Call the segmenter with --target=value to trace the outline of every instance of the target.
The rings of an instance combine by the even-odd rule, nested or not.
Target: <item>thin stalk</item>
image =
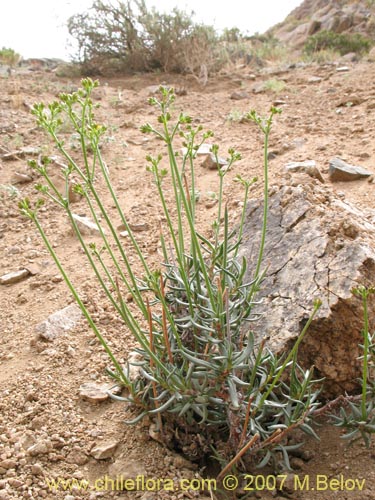
[[[227,338],[228,342],[231,342],[231,335],[230,320],[229,301],[229,297],[228,288],[225,288],[224,292],[224,296],[223,298],[225,302],[226,322],[226,328]]]
[[[169,132],[166,120],[163,121],[165,140],[168,147],[168,153],[170,165],[174,164],[173,165],[177,168],[171,168],[172,182],[175,199],[177,212],[178,226],[178,234],[179,246],[180,254],[184,257],[185,252],[184,235],[182,219],[182,210],[181,199],[182,197],[181,188],[176,181],[176,178],[180,179],[181,174],[180,173],[177,166],[176,159],[172,145],[174,133],[173,132],[172,137]],[[176,126],[175,130],[178,128]],[[184,263],[185,266],[185,260]]]
[[[187,273],[186,275],[185,262],[183,256],[180,251],[178,242],[177,241],[173,225],[163,192],[160,180],[155,172],[155,179],[158,191],[159,197],[161,201],[165,217],[166,216],[169,233],[172,239],[174,248],[176,255],[182,280],[183,280],[189,304],[189,310],[190,314],[193,314],[193,302],[191,297],[189,283]]]
[[[183,173],[183,179],[184,181],[187,200],[192,214],[193,220],[195,219],[195,192],[193,186],[192,189],[192,196],[190,195],[188,183],[185,173]],[[196,270],[196,264],[198,260],[196,253],[195,246],[191,244],[190,252],[191,252],[192,259],[194,263],[194,273]],[[196,279],[197,291],[200,295],[202,292],[201,283],[199,279],[197,281]],[[194,177],[192,180],[192,187],[194,184]],[[194,175],[194,172],[191,174]]]
[[[72,225],[75,233],[85,254],[88,259],[91,266],[101,286],[109,300],[119,313],[121,313],[119,308],[110,291],[104,281],[92,257],[91,253],[83,239],[75,220],[73,217],[71,212],[67,209],[67,214]],[[113,279],[111,277],[110,281],[113,283]]]
[[[243,233],[244,223],[245,221],[247,204],[248,196],[250,185],[251,184],[247,183],[245,185],[245,192],[244,199],[243,203],[244,203],[241,216],[239,229],[238,238],[238,242],[241,242]],[[237,255],[240,247],[240,245],[239,244],[235,250],[233,258],[236,258]]]
[[[192,214],[193,220],[195,220],[196,202],[195,182],[195,175],[194,162],[191,154],[190,153],[189,158],[190,167],[191,183],[192,203]]]
[[[364,339],[364,358],[363,363],[362,386],[362,393],[361,404],[362,420],[365,421],[367,420],[367,410],[366,406],[367,398],[368,365],[369,341],[369,332],[368,309],[368,295],[365,291],[362,295],[364,323],[363,333]]]
[[[199,260],[202,272],[205,282],[208,294],[213,308],[217,307],[217,303],[214,291],[213,290],[212,284],[207,272],[207,268],[202,254],[197,236],[193,218],[184,192],[181,178],[178,174],[178,168],[173,154],[173,148],[172,144],[168,141],[168,149],[170,153],[171,163],[172,170],[175,170],[177,174],[176,176],[178,185],[185,211],[186,216],[188,221],[191,235],[191,240],[196,252],[196,254]]]
[[[121,318],[122,317],[125,323],[128,327],[137,340],[138,329],[141,336],[142,332],[139,327],[137,320],[133,316],[125,302],[122,296],[121,291],[119,284],[117,276],[115,282],[116,287],[115,287],[117,294],[118,301],[122,312]]]
[[[50,134],[60,152],[78,174],[90,190],[99,206],[101,212],[104,217],[120,251],[122,258],[123,258],[133,282],[135,289],[137,289],[136,283],[133,279],[134,277],[124,251],[123,251],[121,243],[118,239],[117,234],[106,212],[94,187],[91,179],[84,174],[77,164],[65,149],[54,131],[50,126],[46,125],[48,133]],[[107,185],[122,221],[124,224],[134,247],[147,275],[149,275],[150,271],[147,264],[130,228],[116,197],[109,179],[106,168],[101,157],[99,148],[97,151],[97,157],[104,177]],[[145,312],[143,309],[143,313],[145,316]]]
[[[65,109],[78,134],[80,138],[80,144],[84,162],[85,169],[88,177],[90,179],[89,165],[85,137],[83,132],[86,125],[86,108],[87,104],[85,100],[84,102],[81,101],[82,110],[81,117],[81,124],[79,124],[75,118],[75,114],[72,110],[68,105]]]
[[[259,275],[262,262],[266,238],[267,225],[268,217],[268,212],[269,196],[268,192],[269,186],[268,158],[268,156],[269,130],[265,130],[264,149],[264,194],[263,219],[260,244],[258,256],[257,263],[255,271],[255,279],[257,279]],[[251,294],[252,296],[255,289],[254,284],[252,288]]]
[[[252,370],[251,376],[249,382],[250,391],[253,388],[258,369],[261,359],[263,352],[264,347],[266,343],[266,339],[262,339],[261,343],[260,341],[258,352]],[[242,346],[241,349],[242,351]]]
[[[90,199],[85,191],[85,198],[89,207],[94,220],[99,229],[100,235],[109,254],[123,282],[132,296],[138,306],[145,317],[146,310],[144,302],[136,282],[136,280],[132,280],[133,285],[132,287],[123,272],[120,265],[119,266],[118,260],[115,256],[100,223]],[[130,264],[126,264],[127,269],[130,269]],[[135,282],[136,286],[133,286]]]
[[[146,310],[140,296],[139,287],[131,266],[121,243],[118,236],[117,232],[114,227],[108,213],[102,203],[101,199],[96,190],[91,183],[89,188],[98,206],[113,237],[117,247],[125,264],[127,270],[133,287],[133,291],[139,298],[140,308],[146,320],[147,314]],[[130,286],[128,291],[132,292],[132,288]]]
[[[33,214],[32,218],[49,252],[52,257],[69,289],[82,312],[99,341],[102,346],[105,350],[115,367],[122,381],[126,387],[130,388],[131,384],[129,380],[125,375],[121,366],[116,359],[110,348],[100,333],[86,308],[60,262],[59,258],[54,251],[37,217]]]
[[[169,376],[172,374],[169,371],[165,366],[149,349],[148,343],[137,322],[130,311],[126,306],[126,312],[127,316],[124,318],[121,310],[105,284],[92,258],[71,214],[68,211],[68,215],[83,249],[90,262],[91,265],[101,285],[107,296],[115,308],[131,330],[137,340],[145,350],[155,361],[158,366]],[[55,253],[49,243],[36,217],[34,215],[33,219],[36,223],[39,231],[42,231],[41,234],[50,252],[60,271],[63,269]],[[62,276],[67,283],[70,289],[73,290],[69,285],[70,281],[65,272],[62,272]],[[79,296],[77,294],[73,294],[75,298]],[[94,332],[98,331],[95,326]],[[92,320],[91,319],[90,325],[91,327]],[[78,304],[80,304],[77,299]]]
[[[245,418],[243,426],[243,428],[239,442],[238,448],[241,448],[245,439],[247,431],[249,421],[251,406],[254,399],[254,397],[250,397],[248,402],[247,404]]]
[[[105,166],[100,153],[100,151],[98,148],[98,159],[100,167],[108,188],[117,210],[124,225],[129,234],[129,236],[146,273],[148,275],[150,274],[150,270],[139,246],[137,242],[122,210],[119,204],[118,199],[114,191],[107,172],[106,166]],[[117,240],[116,242],[120,249],[122,248],[121,243]]]
[[[229,227],[228,212],[227,205],[225,206],[224,217],[224,231],[222,247],[222,257],[221,268],[226,269],[228,265],[228,243]],[[222,271],[222,287],[225,288],[226,286],[226,273]]]
[[[222,204],[223,192],[223,186],[224,174],[219,170],[218,174],[219,174],[219,186],[218,207],[218,212],[216,225],[215,236],[215,249],[218,245],[219,237],[221,221]]]
[[[173,188],[175,195],[176,206],[177,210],[178,230],[178,234],[179,250],[182,257],[184,263],[183,267],[185,268],[186,264],[185,259],[185,250],[184,235],[184,231],[182,219],[181,193],[177,187],[176,176],[180,176],[180,173],[171,168],[172,174],[172,180]],[[176,164],[174,153],[172,150],[173,160]],[[170,156],[168,161],[172,161]]]
[[[167,350],[169,361],[172,365],[173,363],[173,356],[172,354],[168,336],[167,322],[166,317],[166,313],[164,305],[162,305],[162,326],[164,339],[164,343],[167,349]],[[163,299],[165,299],[165,294],[163,276],[160,276],[160,288]]]
[[[155,356],[154,342],[153,331],[152,314],[148,298],[146,300],[146,304],[148,316],[149,334],[149,342],[150,350]],[[158,409],[159,407],[159,403],[157,399],[157,389],[156,384],[153,380],[152,383],[153,392],[155,408]],[[162,421],[160,411],[157,414],[158,423],[158,427],[161,432],[162,430]],[[150,358],[150,365],[151,371],[154,367],[154,362],[152,358]]]
[[[159,221],[159,236],[163,254],[164,262],[164,264],[167,264],[169,260],[168,255],[165,239],[163,234],[161,221]]]
[[[133,334],[138,341],[143,346],[147,346],[144,335],[141,330],[137,321],[134,317],[129,308],[124,304],[122,308],[117,304],[112,294],[105,283],[96,265],[86,244],[83,239],[74,219],[69,211],[67,213],[71,223],[83,249],[98,280],[100,284],[106,295],[119,314],[126,323]],[[109,277],[112,284],[113,284],[113,278]]]
[[[255,445],[256,442],[260,440],[260,436],[257,432],[251,439],[236,455],[222,470],[217,477],[217,481],[218,480],[222,479],[225,475],[240,459],[251,447]]]
[[[192,215],[194,211],[193,210],[191,195],[190,196],[189,189],[187,179],[185,174],[183,174],[183,178],[184,182],[186,195],[189,206],[192,213]]]

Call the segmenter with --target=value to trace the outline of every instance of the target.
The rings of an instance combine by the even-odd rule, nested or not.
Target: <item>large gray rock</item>
[[[314,364],[316,376],[326,377],[325,393],[332,396],[357,388],[361,365],[357,358],[362,354],[359,346],[363,321],[361,301],[351,293],[351,289],[358,284],[369,285],[375,283],[375,213],[365,214],[354,206],[334,197],[333,192],[313,180],[310,184],[294,187],[288,186],[276,187],[270,199],[268,226],[263,267],[267,272],[259,296],[263,298],[262,303],[254,308],[254,313],[262,313],[261,319],[252,325],[257,338],[269,337],[268,345],[275,353],[287,350],[297,338],[312,311],[314,299],[321,298],[322,305],[300,348],[299,359],[306,368]],[[263,210],[263,201],[257,201],[249,205],[241,253],[247,257],[250,278],[255,268],[259,245]],[[375,318],[372,312],[370,319],[371,328],[375,327]],[[371,300],[369,311],[373,306],[375,301]]]
[[[339,158],[334,158],[330,161],[329,172],[329,177],[332,182],[347,182],[369,177],[373,174],[371,172],[359,166],[354,166],[347,163]]]

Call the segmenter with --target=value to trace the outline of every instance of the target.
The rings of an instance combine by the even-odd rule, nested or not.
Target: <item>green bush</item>
[[[286,82],[282,80],[276,79],[270,79],[265,82],[264,83],[264,88],[265,90],[269,90],[273,92],[278,93],[282,92],[286,87]]]
[[[110,71],[148,71],[158,69],[165,71],[183,72],[188,71],[194,74],[203,64],[210,68],[217,38],[215,31],[212,27],[199,24],[194,21],[193,15],[175,8],[169,13],[160,13],[155,8],[149,9],[146,5],[144,0],[130,0],[125,3],[120,1],[115,4],[101,0],[95,0],[91,8],[86,13],[73,16],[68,20],[68,28],[72,37],[76,39],[78,46],[77,60],[82,63],[85,72],[95,73]]]
[[[331,31],[323,30],[314,35],[310,36],[307,40],[304,46],[304,51],[307,55],[311,55],[317,52],[328,50],[332,50],[338,52],[341,56],[351,52],[363,55],[368,52],[373,44],[371,40],[358,33],[354,34],[338,33]]]
[[[238,42],[242,40],[244,36],[239,28],[235,27],[231,28],[225,28],[220,38],[223,41],[232,43],[234,42]]]
[[[16,66],[21,59],[21,55],[14,51],[14,49],[8,48],[3,47],[0,51],[0,63],[6,65],[10,67],[12,67]]]
[[[140,32],[140,27],[137,21],[138,13],[133,11],[134,3],[130,2],[126,4],[118,2],[116,6],[101,0],[95,0],[92,6],[87,12],[72,16],[68,21],[68,31],[78,44],[76,59],[82,64],[83,70],[87,73],[99,73],[113,67],[122,70],[127,67],[131,70],[145,70],[147,55],[145,53],[145,45]]]

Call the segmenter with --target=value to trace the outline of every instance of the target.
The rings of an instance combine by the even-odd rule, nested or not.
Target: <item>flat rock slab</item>
[[[72,216],[78,228],[82,235],[99,235],[100,231],[98,225],[93,221],[87,217],[85,216],[80,216],[76,214],[72,214]],[[103,232],[105,232],[104,229]]]
[[[19,172],[15,172],[13,175],[12,180],[12,184],[23,184],[28,183],[33,181],[33,179],[30,175],[23,173]]]
[[[210,170],[215,170],[219,168],[224,168],[228,165],[228,161],[222,157],[218,157],[216,158],[215,154],[211,153],[209,153],[206,157],[202,164],[202,166]]]
[[[38,441],[27,449],[27,453],[32,456],[35,456],[47,454],[52,451],[53,447],[53,446],[51,441],[47,439],[43,439]]]
[[[258,299],[262,298],[261,303],[254,307],[254,314],[259,313],[262,318],[251,327],[258,338],[269,337],[268,347],[275,352],[287,351],[301,332],[313,308],[313,301],[318,298],[322,300],[322,306],[311,325],[299,351],[299,359],[305,367],[315,366],[316,377],[326,377],[324,388],[326,396],[334,396],[357,389],[361,366],[358,358],[362,354],[358,344],[362,342],[363,314],[361,300],[353,296],[351,289],[358,284],[369,285],[375,283],[375,212],[365,214],[354,206],[335,197],[332,190],[315,181],[303,185],[275,187],[270,199],[268,224],[263,268],[267,270]],[[251,280],[258,253],[262,222],[263,204],[261,200],[250,203],[244,230],[244,236],[240,254],[247,258],[249,271],[247,278]],[[370,332],[375,328],[375,299],[371,296],[369,305],[370,317]]]
[[[46,340],[51,341],[75,327],[78,322],[82,317],[82,313],[79,307],[75,304],[72,304],[52,314],[44,321],[36,326],[35,330],[39,335],[42,338]]]
[[[100,403],[110,398],[109,392],[117,395],[121,393],[122,387],[120,386],[113,386],[113,384],[100,384],[93,382],[88,382],[81,385],[79,389],[79,394],[81,398],[91,403]]]
[[[205,156],[211,153],[212,151],[212,147],[213,145],[208,143],[204,143],[199,146],[195,153],[196,156]],[[185,147],[181,149],[181,153],[185,156],[188,152],[188,148]]]
[[[307,82],[310,83],[320,83],[323,79],[320,77],[316,76],[312,76],[308,78]]]
[[[230,99],[235,100],[239,100],[248,99],[250,98],[250,94],[246,91],[242,90],[237,90],[239,91],[235,91],[230,95]]]
[[[286,165],[286,171],[293,173],[305,173],[311,177],[316,179],[323,183],[325,182],[323,177],[314,160],[308,160],[301,162],[291,162]]]
[[[350,68],[347,66],[343,66],[336,68],[336,71],[340,73],[342,73],[350,71]]]
[[[354,166],[347,163],[339,158],[335,158],[330,161],[329,172],[329,177],[332,182],[347,182],[369,177],[373,174],[367,170],[359,166]]]
[[[0,284],[5,285],[13,284],[22,281],[32,274],[28,269],[20,269],[20,270],[8,273],[0,277]]]
[[[119,444],[119,442],[117,441],[112,441],[108,442],[105,442],[98,444],[91,450],[90,454],[97,460],[104,460],[113,457],[115,451]]]
[[[36,156],[40,154],[41,153],[41,149],[40,148],[30,147],[25,147],[18,150],[7,153],[1,155],[1,159],[5,161],[16,160],[20,158],[24,158],[28,156]]]

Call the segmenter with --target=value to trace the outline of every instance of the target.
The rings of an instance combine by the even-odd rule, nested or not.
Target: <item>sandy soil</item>
[[[192,470],[191,465],[150,438],[147,421],[132,428],[123,423],[133,415],[131,408],[109,400],[95,405],[79,396],[79,387],[87,382],[109,383],[105,370],[109,360],[83,320],[71,331],[50,342],[40,340],[34,328],[52,313],[71,304],[73,300],[32,224],[19,215],[16,196],[2,189],[0,211],[0,275],[32,265],[39,272],[20,282],[0,287],[0,397],[0,500],[43,498],[49,499],[140,498],[147,500],[159,498],[211,498],[209,493],[194,491],[111,491],[49,490],[46,479],[70,479],[94,481],[107,473],[113,464],[152,478],[187,479],[206,475],[204,470]],[[253,108],[262,114],[278,101],[284,112],[276,117],[270,148],[275,154],[270,163],[272,183],[285,181],[284,167],[289,161],[315,160],[327,183],[329,160],[336,156],[374,172],[375,134],[375,66],[370,63],[349,64],[348,71],[337,71],[336,65],[275,68],[253,74],[243,68],[210,80],[204,89],[189,78],[164,75],[135,76],[107,80],[103,77],[96,95],[102,105],[97,115],[110,126],[103,152],[121,203],[131,222],[149,225],[136,236],[151,262],[160,262],[157,244],[158,201],[151,180],[145,169],[145,155],[159,151],[160,142],[140,133],[139,128],[145,121],[155,121],[153,109],[147,104],[151,85],[163,83],[186,89],[187,93],[176,98],[175,111],[183,110],[215,134],[215,141],[223,152],[233,146],[242,153],[242,159],[226,177],[225,186],[233,224],[240,214],[241,190],[232,180],[238,172],[247,178],[262,174],[262,137],[254,125],[236,120],[239,114]],[[287,497],[318,500],[375,499],[374,447],[367,450],[360,442],[348,449],[336,429],[323,425],[318,431],[322,441],[306,441],[304,460],[294,458],[295,474],[311,479],[300,488],[293,476],[288,477],[289,489],[282,492],[262,491],[254,493],[257,498]],[[29,109],[35,101],[52,101],[60,92],[73,91],[79,84],[79,80],[59,79],[52,72],[25,72],[1,79],[0,96],[0,155],[30,146],[41,148],[42,153],[53,153],[49,141],[37,127]],[[90,274],[77,241],[56,207],[46,204],[41,218],[54,247],[114,351],[120,359],[125,359],[135,343],[120,322],[107,307]],[[216,173],[198,165],[198,188],[201,193],[198,220],[204,232],[210,231],[211,192],[217,191]],[[362,181],[332,184],[331,189],[362,208],[375,208],[373,183]],[[15,172],[28,173],[25,157],[0,162],[1,186],[12,185]],[[253,89],[271,78],[285,81],[285,88],[278,93],[270,90],[254,94]],[[94,448],[110,442],[118,445],[110,458],[96,460]],[[34,197],[34,181],[16,185],[21,197]],[[229,97],[236,90],[248,91],[250,97],[235,101]],[[335,492],[336,482],[327,487],[325,480],[344,478]],[[259,196],[262,188],[260,181],[252,190],[251,197]],[[357,482],[352,492],[350,480],[365,480],[362,492]],[[84,215],[82,206],[77,202],[76,213]],[[75,143],[67,126],[66,139]],[[228,492],[221,498],[235,498]],[[245,479],[250,489],[251,478]]]

